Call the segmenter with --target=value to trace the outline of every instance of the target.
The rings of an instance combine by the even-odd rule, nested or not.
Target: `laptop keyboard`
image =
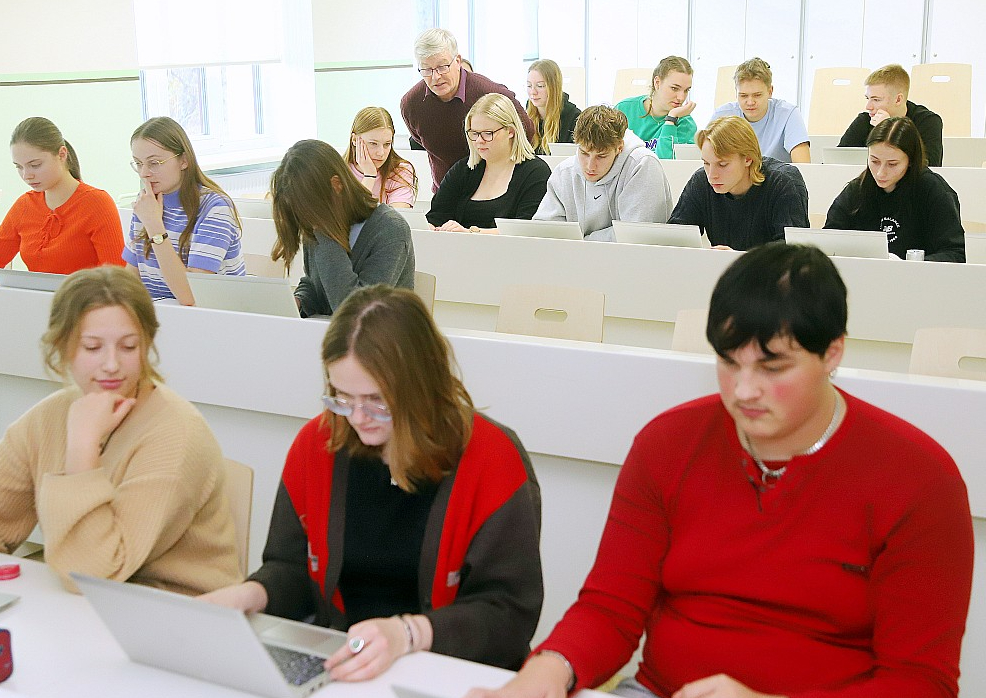
[[[272,657],[280,670],[289,683],[296,686],[301,686],[324,671],[324,664],[325,658],[274,646],[265,645],[266,649]]]

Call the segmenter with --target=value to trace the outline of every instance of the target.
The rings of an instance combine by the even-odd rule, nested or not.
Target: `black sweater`
[[[559,129],[556,142],[563,143],[573,143],[574,132],[575,124],[581,112],[579,108],[569,101],[569,95],[563,92],[563,102],[559,119]],[[537,123],[539,135],[542,139],[544,135],[544,120]],[[542,145],[537,148],[536,152],[540,155],[548,154]]]
[[[872,181],[863,186],[858,179],[851,180],[829,208],[825,228],[855,230],[881,230],[887,232],[889,251],[904,259],[908,249],[924,249],[926,261],[965,262],[964,232],[961,222],[958,196],[941,175],[924,168],[912,183],[900,182],[890,194],[883,191]]]
[[[921,137],[925,148],[929,166],[942,166],[943,156],[943,146],[942,133],[943,125],[941,117],[924,106],[907,101],[907,110],[906,117],[912,120],[917,128]],[[862,112],[855,118],[846,131],[839,143],[839,147],[862,147],[866,145],[866,140],[873,128],[870,124],[870,115],[866,112]]]

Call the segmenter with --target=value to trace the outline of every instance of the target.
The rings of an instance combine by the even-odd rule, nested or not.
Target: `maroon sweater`
[[[536,129],[523,107],[509,88],[478,73],[461,70],[460,84],[456,95],[449,102],[443,102],[429,90],[424,80],[417,82],[401,99],[401,112],[410,134],[428,153],[433,182],[432,189],[436,192],[444,176],[455,163],[470,154],[464,131],[465,116],[476,101],[485,94],[499,93],[511,98],[523,124],[529,141],[533,139]]]
[[[814,455],[794,457],[777,485],[759,494],[748,478],[755,470],[718,395],[705,397],[663,413],[639,433],[621,471],[596,561],[575,604],[540,648],[559,651],[571,661],[581,687],[598,685],[629,660],[643,631],[647,634],[637,679],[659,696],[671,696],[682,684],[722,672],[758,691],[798,698],[943,698],[956,696],[960,647],[970,598],[973,554],[972,525],[966,489],[955,464],[944,449],[917,428],[846,393],[847,416],[829,442]]]

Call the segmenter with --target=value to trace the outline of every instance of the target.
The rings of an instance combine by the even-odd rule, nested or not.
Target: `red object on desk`
[[[10,632],[4,629],[0,629],[0,682],[3,682],[11,676],[13,669],[11,646]]]
[[[20,564],[6,564],[4,565],[0,565],[0,580],[7,580],[14,579],[20,576]]]

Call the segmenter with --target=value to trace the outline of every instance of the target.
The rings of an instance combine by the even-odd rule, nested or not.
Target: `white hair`
[[[414,58],[420,64],[423,60],[436,55],[447,53],[450,59],[454,59],[458,54],[457,42],[452,32],[439,28],[431,28],[419,34],[414,43]]]

